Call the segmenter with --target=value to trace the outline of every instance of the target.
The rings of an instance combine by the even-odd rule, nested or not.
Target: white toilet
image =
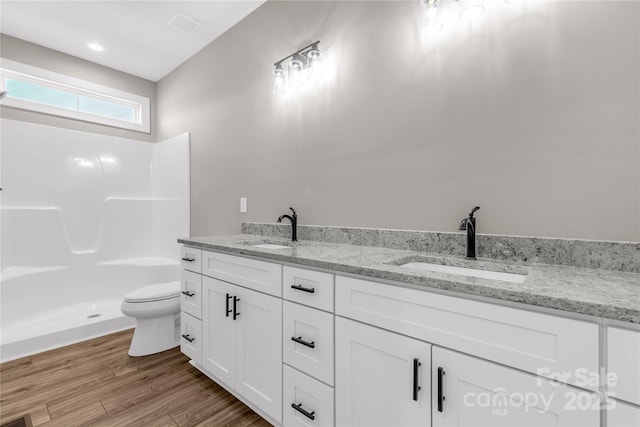
[[[128,354],[132,356],[144,356],[164,351],[179,345],[179,339],[180,327],[179,322],[180,300],[180,281],[175,281],[144,286],[126,294],[121,306],[121,312],[127,316],[136,318],[136,326]]]

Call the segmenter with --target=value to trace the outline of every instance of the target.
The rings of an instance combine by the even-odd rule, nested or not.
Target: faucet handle
[[[477,206],[473,208],[469,215],[469,218],[473,218],[474,213],[480,209],[480,208],[481,207]]]
[[[292,211],[294,217],[298,216],[297,215],[295,210],[291,207],[288,208]]]

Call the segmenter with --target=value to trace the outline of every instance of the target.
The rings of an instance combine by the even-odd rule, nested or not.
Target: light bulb
[[[283,94],[286,90],[286,76],[284,71],[282,68],[281,64],[276,64],[273,73],[273,93],[277,95],[278,94]]]
[[[297,53],[290,62],[289,65],[289,86],[292,88],[298,88],[303,86],[304,84],[302,76],[303,72],[303,62],[301,59],[302,57]]]
[[[307,53],[307,59],[308,79],[322,79],[324,76],[322,71],[320,55],[321,56],[320,52],[315,45],[314,48]]]

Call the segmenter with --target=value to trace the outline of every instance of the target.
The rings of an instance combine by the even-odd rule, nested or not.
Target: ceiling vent
[[[185,14],[180,12],[176,12],[167,22],[168,25],[175,27],[187,34],[190,34],[196,30],[200,26],[200,22],[199,22]]]

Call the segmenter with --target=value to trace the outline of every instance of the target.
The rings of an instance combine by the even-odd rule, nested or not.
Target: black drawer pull
[[[240,314],[237,310],[237,302],[241,300],[235,296],[233,298],[233,320],[236,320],[237,316],[241,315]]]
[[[443,378],[445,374],[445,372],[443,368],[442,367],[438,367],[438,376],[437,380],[438,396],[437,409],[439,412],[443,412],[443,405],[445,398],[444,394],[443,393]]]
[[[306,288],[300,285],[291,285],[291,288],[297,290],[309,293],[314,293],[316,289],[312,288]]]
[[[421,389],[421,388],[418,383],[419,383],[419,368],[421,364],[418,358],[414,358],[413,363],[413,399],[414,401],[418,401],[418,394]]]
[[[190,263],[195,261],[195,258],[185,257],[184,258],[183,256],[182,261],[189,262],[190,262]]]
[[[291,407],[305,416],[310,419],[313,420],[315,419],[315,411],[309,412],[302,408],[302,403],[297,404],[293,403],[292,402]]]
[[[308,347],[311,348],[315,348],[315,341],[311,342],[306,341],[301,338],[303,337],[291,337],[291,340]]]
[[[195,293],[187,291],[182,291],[182,294],[186,295],[188,297],[192,297],[196,294]]]
[[[186,334],[182,334],[182,337],[191,343],[194,342],[195,338],[190,336],[191,335]]]
[[[229,307],[229,300],[233,297],[228,293],[226,293],[226,312],[225,317],[229,317],[229,315],[232,311]]]

